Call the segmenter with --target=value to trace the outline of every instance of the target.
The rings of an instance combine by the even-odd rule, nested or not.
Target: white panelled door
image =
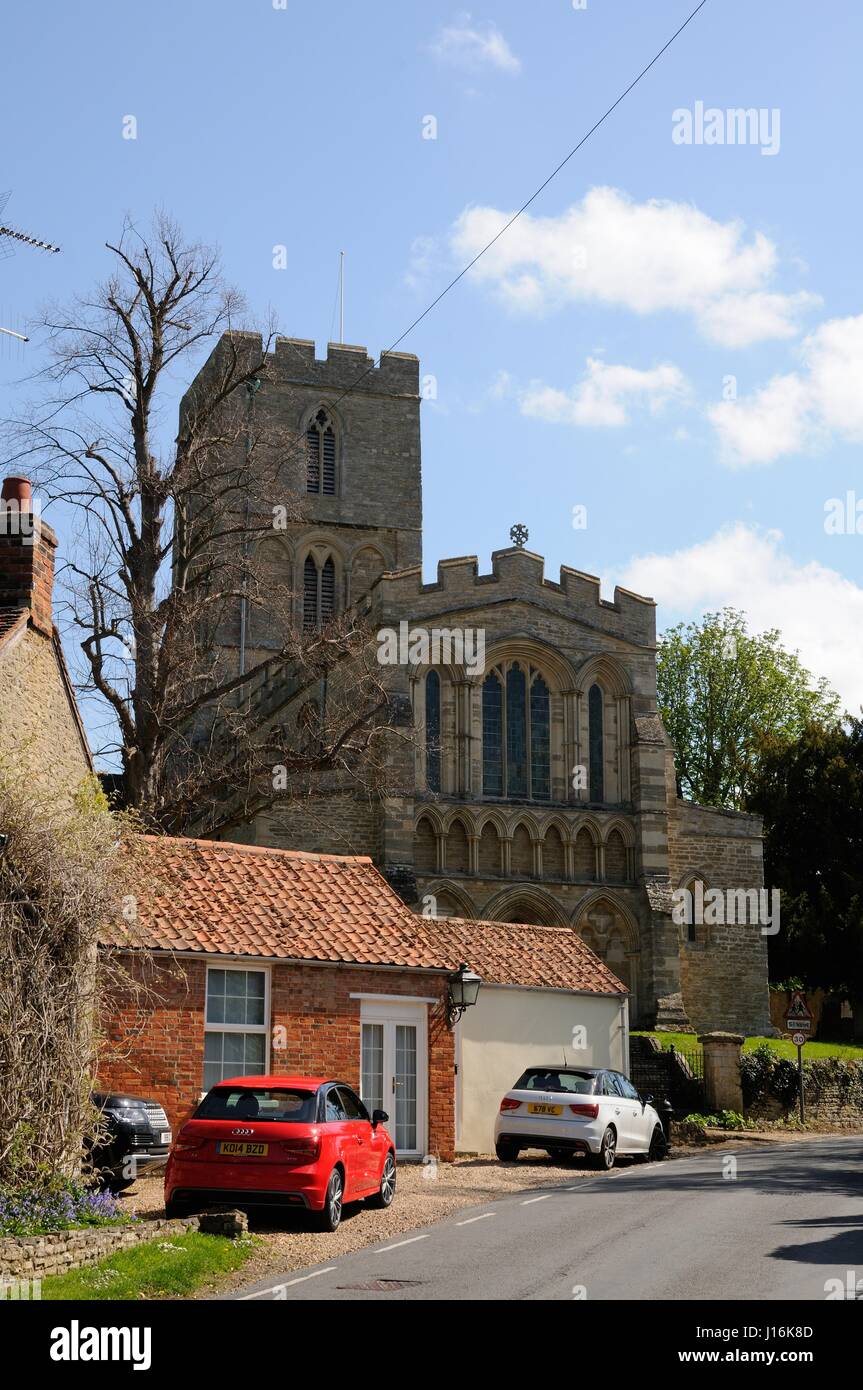
[[[425,1004],[402,1004],[395,1001],[363,1000],[361,1008],[361,1096],[370,1113],[379,1107],[389,1114],[388,1129],[394,1139],[400,1157],[422,1157],[426,1153],[427,1137],[427,1013]]]

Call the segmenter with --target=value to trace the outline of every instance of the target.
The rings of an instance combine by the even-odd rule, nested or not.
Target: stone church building
[[[279,338],[272,356],[272,376],[254,396],[255,418],[303,445],[291,484],[304,496],[306,519],[262,543],[261,561],[296,594],[297,622],[313,625],[350,605],[358,605],[375,628],[483,633],[486,657],[482,671],[456,660],[396,667],[394,677],[417,732],[402,755],[415,765],[401,769],[412,793],[376,803],[346,792],[339,805],[337,832],[310,810],[276,804],[247,823],[223,826],[221,838],[322,852],[368,853],[415,911],[464,918],[565,927],[578,933],[630,988],[632,1026],[726,1028],[750,1034],[769,1032],[766,939],[755,921],[677,923],[671,915],[675,888],[759,889],[764,883],[760,818],[693,805],[676,796],[673,755],[656,704],[656,613],[654,601],[617,587],[612,601],[601,597],[598,578],[564,566],[557,579],[545,575],[543,559],[520,543],[495,552],[484,573],[473,555],[441,560],[433,583],[423,583],[419,363],[413,354],[387,353],[376,367],[364,348],[329,344],[326,360],[316,359],[314,342]],[[266,652],[265,636],[250,629],[248,660]]]

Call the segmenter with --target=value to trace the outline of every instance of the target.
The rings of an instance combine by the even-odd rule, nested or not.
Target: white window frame
[[[239,1034],[257,1033],[263,1034],[265,1039],[264,1062],[264,1074],[270,1074],[272,1033],[271,1022],[271,969],[267,966],[259,966],[236,960],[217,960],[207,961],[206,972],[204,1006],[204,1033]],[[263,1025],[241,1024],[212,1024],[207,1021],[209,996],[209,975],[212,970],[229,971],[260,974],[264,976],[264,1021]],[[202,1087],[204,1086],[203,1073],[204,1062],[202,1062]]]

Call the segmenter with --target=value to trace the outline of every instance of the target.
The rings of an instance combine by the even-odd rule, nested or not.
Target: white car
[[[545,1149],[555,1160],[583,1153],[591,1166],[603,1170],[611,1169],[617,1155],[642,1155],[650,1159],[663,1159],[667,1150],[666,1137],[658,1114],[651,1103],[652,1097],[642,1098],[631,1081],[620,1073],[606,1068],[529,1067],[502,1100],[495,1125],[495,1145],[497,1157],[504,1161],[516,1159],[522,1149]]]

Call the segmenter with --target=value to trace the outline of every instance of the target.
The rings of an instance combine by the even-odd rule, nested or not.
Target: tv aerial
[[[11,194],[11,189],[0,194],[0,260],[7,259],[14,255],[16,242],[52,253],[60,252],[60,247],[5,224],[3,215]],[[0,333],[25,342],[30,340],[23,334],[0,326]]]

